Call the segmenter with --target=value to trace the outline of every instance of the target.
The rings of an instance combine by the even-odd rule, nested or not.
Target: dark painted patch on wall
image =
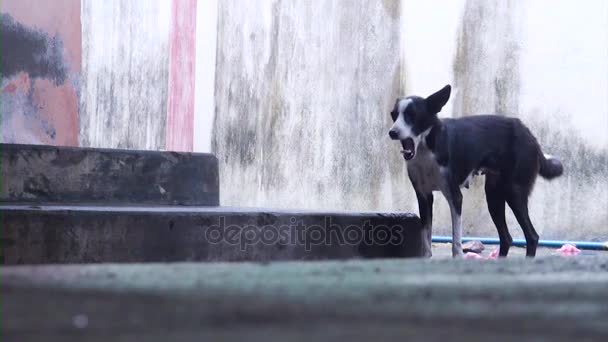
[[[2,13],[0,13],[0,41],[1,111],[0,142],[66,145],[75,145],[77,141],[78,98],[80,59],[71,65],[68,59],[67,47],[77,46],[77,51],[69,51],[74,56],[79,56],[80,34],[72,34],[74,26],[80,27],[79,19],[59,20],[74,12],[79,12],[79,2],[72,0],[60,0],[47,7],[43,4],[38,7],[32,7],[32,3],[27,1],[2,3]],[[61,35],[70,32],[68,45]]]
[[[21,72],[25,72],[32,78],[45,78],[51,80],[57,85],[63,84],[67,76],[67,66],[63,57],[64,49],[62,40],[58,36],[51,37],[46,33],[39,29],[28,27],[18,22],[10,15],[6,13],[0,13],[0,51],[2,51],[0,62],[0,72],[3,80],[14,76]]]

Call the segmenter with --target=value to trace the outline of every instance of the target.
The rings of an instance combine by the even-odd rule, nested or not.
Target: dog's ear
[[[451,86],[448,84],[440,90],[429,96],[425,99],[427,106],[428,110],[434,114],[440,112],[442,108],[448,101],[451,93]]]

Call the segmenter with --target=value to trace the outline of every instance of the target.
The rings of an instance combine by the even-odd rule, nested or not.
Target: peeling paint
[[[73,13],[80,13],[80,0],[58,0],[50,4],[29,0],[22,1],[5,1],[0,4],[0,48],[1,52],[0,69],[2,74],[1,95],[2,111],[0,127],[0,142],[64,145],[76,145],[78,137],[78,104],[80,69],[80,17],[73,18]]]

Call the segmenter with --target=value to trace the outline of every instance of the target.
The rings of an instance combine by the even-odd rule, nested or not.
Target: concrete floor
[[[178,341],[202,340],[295,341],[325,340],[334,341],[354,340],[394,341],[398,339],[437,340],[606,340],[608,334],[608,256],[597,254],[575,257],[543,257],[531,260],[517,256],[504,260],[485,261],[473,260],[454,260],[439,256],[432,260],[367,260],[312,262],[246,263],[106,264],[90,265],[20,266],[0,268],[1,314],[0,318],[2,341],[44,340],[49,341]]]
[[[451,258],[452,254],[451,248],[451,244],[447,243],[433,243],[433,258]],[[509,258],[524,258],[526,251],[525,247],[512,246],[509,251]],[[559,256],[555,248],[539,247],[537,250],[537,257]],[[608,251],[588,250],[582,250],[579,256],[603,256],[608,257]],[[498,245],[484,245],[485,249],[479,254],[484,258],[489,256],[494,250],[498,248]]]

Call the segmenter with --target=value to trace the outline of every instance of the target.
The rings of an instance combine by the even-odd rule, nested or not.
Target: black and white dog
[[[430,257],[431,245],[433,191],[441,191],[448,202],[451,211],[453,243],[452,252],[454,257],[463,255],[461,243],[462,235],[461,218],[462,200],[461,187],[467,187],[472,177],[478,174],[486,174],[485,193],[490,214],[497,229],[500,241],[500,256],[507,256],[512,240],[505,219],[505,203],[509,204],[526,237],[526,256],[535,257],[539,237],[533,226],[528,213],[528,199],[538,174],[547,179],[558,177],[564,172],[560,160],[542,153],[540,145],[530,131],[519,119],[496,115],[478,115],[453,119],[439,119],[437,115],[450,97],[451,87],[448,85],[426,98],[411,96],[397,99],[391,114],[394,123],[389,132],[390,138],[401,142],[409,176],[418,200],[420,217],[425,231],[424,235],[426,248]]]

